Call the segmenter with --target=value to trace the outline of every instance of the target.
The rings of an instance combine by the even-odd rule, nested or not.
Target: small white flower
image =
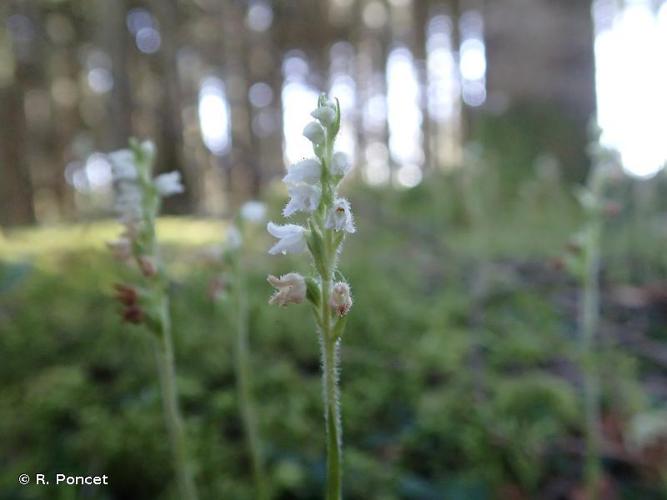
[[[272,275],[268,276],[267,281],[277,290],[270,299],[269,304],[276,304],[282,306],[290,304],[298,304],[303,302],[306,297],[306,285],[304,277],[297,273],[289,273],[278,278]]]
[[[112,166],[112,176],[115,181],[133,180],[137,178],[138,174],[135,164],[134,153],[128,149],[123,149],[107,154]]]
[[[307,124],[303,131],[303,135],[315,145],[320,145],[324,143],[325,139],[325,132],[323,127],[317,122],[314,121]]]
[[[343,230],[349,233],[353,233],[356,231],[354,225],[353,218],[349,202],[343,198],[337,198],[328,213],[325,222],[325,227],[329,229],[334,229],[337,231]]]
[[[323,126],[328,127],[335,123],[336,117],[336,109],[328,105],[326,106],[319,107],[311,113],[312,117],[317,119]]]
[[[288,185],[288,191],[291,198],[283,210],[283,216],[288,217],[299,211],[312,212],[318,208],[321,195],[321,189],[319,186],[302,183],[298,184]]]
[[[241,206],[240,212],[241,218],[249,222],[256,223],[262,222],[265,218],[266,214],[266,205],[261,202],[252,200],[245,203]]]
[[[288,173],[282,180],[287,184],[295,184],[301,182],[309,184],[315,184],[320,181],[321,175],[321,166],[320,162],[314,159],[306,159],[295,164],[288,168]]]
[[[115,211],[125,220],[139,219],[141,215],[142,192],[137,184],[130,182],[121,182],[118,186],[118,192],[114,204]]]
[[[345,282],[336,282],[333,286],[331,292],[329,303],[330,306],[338,316],[345,316],[349,311],[353,303],[349,285]]]
[[[351,164],[347,155],[341,152],[338,152],[333,155],[331,169],[331,173],[335,176],[345,176],[349,171],[351,167]]]
[[[181,193],[184,191],[184,187],[181,181],[181,177],[180,172],[176,171],[160,174],[154,179],[154,183],[158,192],[161,196],[166,197],[175,194]]]
[[[156,153],[156,147],[153,141],[150,140],[146,140],[141,143],[141,148],[146,158],[151,161],[154,157]]]
[[[267,226],[267,231],[273,236],[280,240],[269,250],[269,254],[275,255],[280,253],[284,254],[289,253],[300,253],[306,250],[306,246],[305,233],[306,229],[300,225],[291,224],[281,225],[269,222]]]
[[[225,247],[231,250],[235,250],[241,247],[242,243],[242,236],[240,230],[234,225],[230,225],[226,232],[225,239]]]

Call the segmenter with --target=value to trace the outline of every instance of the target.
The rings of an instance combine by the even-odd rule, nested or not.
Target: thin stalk
[[[168,298],[164,297],[162,303],[162,308],[160,318],[160,335],[155,344],[158,370],[162,395],[163,406],[179,491],[180,498],[186,500],[197,500],[197,492],[188,460],[186,440],[182,418],[180,414],[176,384],[171,326]]]
[[[600,301],[599,297],[600,237],[600,228],[599,221],[595,220],[591,225],[587,239],[585,251],[585,270],[582,294],[582,305],[580,321],[581,327],[581,354],[582,358],[585,424],[585,474],[586,493],[588,500],[596,500],[599,496],[599,485],[601,474],[600,452],[601,438],[599,425],[600,419],[599,397],[600,389],[599,376],[594,358],[594,346],[595,334],[598,328]]]
[[[329,299],[331,284],[331,279],[323,279],[322,286],[322,332],[321,337],[324,401],[325,423],[327,442],[327,475],[326,500],[341,500],[342,496],[341,490],[342,480],[342,435],[339,400],[338,377],[338,340],[334,338],[332,329],[331,316],[329,305]]]
[[[245,288],[242,273],[241,265],[238,261],[236,265],[237,285],[237,329],[235,365],[239,401],[244,428],[251,459],[257,500],[268,500],[270,496],[266,482],[257,419],[252,391],[250,363],[250,356],[248,344],[248,308]]]

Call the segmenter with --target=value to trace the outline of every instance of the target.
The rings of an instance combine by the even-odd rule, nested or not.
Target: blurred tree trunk
[[[237,204],[249,195],[256,197],[259,193],[262,181],[262,176],[256,153],[256,142],[251,126],[252,114],[248,100],[249,72],[248,29],[245,24],[245,14],[244,3],[224,0],[222,4],[224,68],[225,81],[231,114],[231,136],[232,144],[230,156],[230,184],[233,205]]]
[[[282,148],[281,119],[281,102],[282,86],[281,67],[282,55],[278,49],[277,41],[274,35],[275,31],[270,28],[264,31],[249,31],[249,68],[250,84],[261,82],[268,84],[272,88],[273,97],[271,103],[265,107],[259,108],[249,107],[250,127],[249,132],[256,140],[255,169],[251,190],[252,196],[258,197],[262,188],[268,177],[275,175],[283,175],[284,171]]]
[[[413,20],[413,35],[412,39],[415,64],[420,91],[420,105],[422,113],[422,143],[424,158],[423,164],[425,168],[431,169],[435,169],[434,158],[431,153],[431,137],[432,133],[431,118],[428,107],[428,88],[429,82],[428,73],[426,43],[427,43],[427,29],[429,21],[430,11],[430,0],[417,0],[414,7]]]
[[[75,207],[72,188],[67,182],[65,174],[66,166],[75,159],[72,149],[72,144],[78,132],[84,128],[77,101],[65,102],[52,97],[53,115],[53,121],[51,125],[55,131],[53,138],[54,157],[57,163],[56,174],[53,180],[54,189],[59,205],[61,214],[65,217],[69,217],[75,213]],[[73,28],[76,34],[68,44],[55,53],[61,63],[56,76],[71,84],[73,88],[77,88],[76,83],[81,74],[82,69],[77,55],[80,32],[79,27],[75,26]]]
[[[102,0],[99,4],[99,17],[97,24],[100,28],[101,45],[110,57],[113,82],[110,98],[107,105],[107,110],[109,118],[104,133],[103,145],[104,149],[111,150],[127,147],[128,140],[132,133],[132,101],[130,85],[128,77],[128,34],[126,26],[126,15],[127,9],[126,0]]]
[[[28,154],[28,139],[25,109],[24,89],[30,80],[31,66],[29,61],[31,38],[25,36],[28,29],[34,30],[27,16],[23,14],[21,5],[13,3],[0,5],[0,17],[7,20],[10,15],[18,15],[14,20],[13,33],[6,29],[10,23],[3,23],[0,42],[12,46],[8,53],[12,68],[8,73],[5,80],[0,81],[0,123],[4,124],[0,129],[0,189],[2,210],[0,214],[0,223],[9,226],[34,223],[36,219],[34,203],[34,189]],[[18,29],[27,30],[21,33]],[[20,19],[22,26],[18,25]]]
[[[8,226],[34,223],[36,219],[33,201],[33,186],[27,158],[27,142],[23,92],[19,81],[15,80],[10,83],[0,87],[0,123],[12,125],[0,127],[0,152],[2,199],[1,223]]]
[[[486,0],[485,5],[487,68],[488,104],[490,108],[507,109],[509,114],[523,120],[530,119],[540,123],[539,130],[535,130],[536,147],[556,155],[574,174],[587,164],[584,149],[587,138],[587,124],[595,109],[593,34],[593,25],[590,0],[561,0],[557,2],[546,0]],[[563,131],[570,132],[571,137],[564,138]],[[553,120],[561,120],[561,125]]]
[[[182,14],[175,0],[151,0],[151,4],[160,26],[161,47],[158,53],[162,88],[158,117],[159,137],[157,141],[158,149],[157,169],[161,172],[176,170],[181,173],[186,190],[180,195],[165,199],[165,212],[184,214],[198,210],[197,201],[200,197],[201,189],[197,182],[198,178],[195,165],[188,165],[185,159],[182,112],[183,104],[180,77],[178,72],[177,49],[179,28],[182,22],[180,18]]]

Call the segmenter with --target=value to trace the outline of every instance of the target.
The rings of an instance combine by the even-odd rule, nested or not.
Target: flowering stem
[[[166,295],[162,298],[160,317],[160,335],[156,337],[155,348],[165,417],[168,430],[180,496],[183,500],[197,500],[197,493],[188,461],[186,441],[182,419],[180,414],[175,376],[173,348],[169,310],[169,301]]]
[[[297,273],[289,273],[279,278],[269,275],[268,280],[277,290],[268,303],[282,305],[302,302],[307,299],[312,305],[318,329],[321,350],[323,397],[327,451],[326,500],[342,500],[342,431],[338,381],[339,344],[344,330],[348,313],[353,303],[349,285],[344,279],[333,281],[337,274],[337,258],[345,235],[356,231],[349,202],[338,196],[337,187],[351,166],[343,153],[333,153],[335,139],[340,128],[340,103],[332,102],[323,93],[318,100],[318,108],[310,114],[318,121],[311,122],[304,128],[303,135],[312,142],[317,160],[304,160],[289,168],[287,175],[283,178],[291,197],[283,212],[286,217],[298,210],[310,213],[306,227],[290,224],[281,226],[270,222],[266,229],[279,240],[268,252],[272,254],[292,252],[299,253],[309,249],[318,278],[305,278]]]
[[[593,358],[593,346],[595,334],[599,321],[599,293],[600,241],[600,221],[596,218],[591,224],[588,231],[585,248],[585,264],[583,282],[581,315],[580,319],[581,331],[581,351],[583,366],[583,381],[586,443],[585,454],[585,479],[587,496],[588,500],[596,500],[599,496],[598,487],[601,473],[600,454],[600,446],[601,440],[599,424],[600,420],[599,399],[599,377],[596,364]]]
[[[235,259],[237,290],[237,327],[235,364],[238,394],[244,428],[251,457],[257,500],[267,500],[270,496],[266,483],[256,413],[252,393],[250,362],[250,357],[248,345],[248,309],[242,265],[240,255]]]

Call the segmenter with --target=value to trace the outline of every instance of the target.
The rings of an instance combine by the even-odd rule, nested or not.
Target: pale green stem
[[[260,440],[256,414],[252,392],[250,361],[250,356],[248,344],[248,307],[241,265],[237,263],[236,273],[237,277],[237,329],[235,365],[236,371],[238,395],[244,427],[252,464],[257,500],[266,500],[270,497],[265,478]]]
[[[599,486],[601,474],[600,451],[601,442],[599,396],[600,398],[599,375],[594,357],[594,348],[595,334],[598,328],[600,303],[599,296],[600,238],[600,227],[599,220],[595,220],[590,227],[585,249],[585,271],[582,294],[582,305],[580,321],[581,329],[581,352],[583,372],[583,380],[585,423],[585,473],[586,493],[588,500],[596,500],[599,496]]]
[[[160,321],[161,332],[155,344],[157,361],[164,411],[174,463],[179,491],[179,495],[182,500],[197,500],[197,492],[188,460],[187,448],[183,422],[180,414],[176,384],[169,304],[168,298],[164,296],[162,303]]]
[[[325,421],[327,440],[327,475],[326,500],[341,500],[342,496],[341,490],[342,480],[342,434],[339,399],[338,378],[338,340],[333,338],[329,300],[329,292],[331,285],[331,279],[322,281],[322,326],[321,339],[324,399]]]

